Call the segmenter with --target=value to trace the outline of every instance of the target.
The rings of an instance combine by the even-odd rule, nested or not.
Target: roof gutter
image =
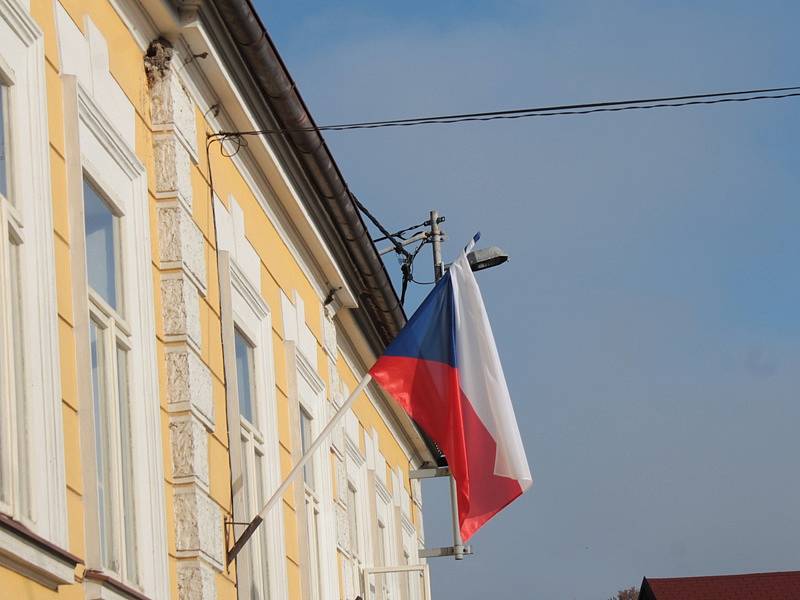
[[[366,310],[384,345],[393,339],[405,323],[406,317],[390,279],[366,228],[355,201],[333,157],[299,93],[297,88],[250,0],[215,0],[214,5],[226,24],[232,38],[249,69],[255,82],[265,96],[281,127],[287,131],[285,136],[294,148],[311,182],[324,201],[322,207],[342,240],[361,280],[356,287],[362,307]]]

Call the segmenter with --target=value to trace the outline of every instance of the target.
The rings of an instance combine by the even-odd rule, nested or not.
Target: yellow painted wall
[[[86,555],[84,520],[92,517],[85,514],[80,445],[75,332],[71,290],[72,270],[70,251],[71,234],[68,215],[62,89],[53,3],[49,0],[31,0],[32,15],[45,33],[45,64],[52,187],[59,340],[69,536],[68,551],[82,558]],[[327,357],[323,351],[322,300],[276,228],[263,211],[250,187],[232,160],[221,155],[216,144],[210,154],[216,195],[227,205],[232,194],[244,212],[246,235],[261,259],[261,292],[272,313],[274,360],[281,466],[283,475],[291,469],[291,446],[297,443],[297,434],[291,428],[287,363],[279,292],[291,299],[296,291],[303,300],[307,323],[317,342],[320,376],[328,380]],[[231,516],[230,472],[224,370],[222,350],[216,245],[209,186],[209,168],[204,151],[207,133],[213,130],[198,107],[195,112],[200,163],[191,166],[192,204],[193,217],[204,237],[208,290],[200,300],[202,338],[201,357],[211,372],[216,425],[208,440],[211,497],[229,520]],[[147,169],[153,257],[158,256],[153,136],[142,50],[108,0],[59,0],[78,27],[85,31],[85,18],[90,17],[109,43],[110,72],[134,107],[136,126],[136,154]],[[159,295],[161,272],[155,259],[152,266],[157,331],[153,332],[156,338],[161,409],[161,427],[165,480],[165,500],[172,594],[177,595],[175,536],[169,421],[166,388],[166,348]],[[402,469],[405,487],[408,491],[409,460],[405,450],[364,393],[353,407],[359,422],[362,453],[364,432],[378,431],[378,448],[387,461],[387,470]],[[11,598],[83,598],[83,587],[78,583],[51,592],[6,569],[0,567],[0,596]],[[299,598],[301,577],[297,522],[293,493],[287,492],[282,507],[284,516],[288,586],[291,599]],[[235,598],[235,571],[219,573],[216,580],[219,598]],[[352,390],[359,379],[340,353],[336,367],[340,378]]]

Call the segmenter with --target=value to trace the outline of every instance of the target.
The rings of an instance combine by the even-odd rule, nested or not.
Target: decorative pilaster
[[[204,236],[192,216],[191,170],[197,162],[195,108],[172,63],[173,49],[168,41],[161,39],[152,42],[144,62],[150,88],[151,115],[153,126],[154,184],[157,203],[158,247],[163,333],[167,346],[165,353],[172,467],[175,553],[178,557],[177,578],[179,600],[203,600],[216,598],[216,574],[224,569],[223,512],[209,494],[210,482],[208,444],[215,420],[212,396],[212,375],[201,355],[203,341],[200,317],[200,305],[207,292],[207,272]]]

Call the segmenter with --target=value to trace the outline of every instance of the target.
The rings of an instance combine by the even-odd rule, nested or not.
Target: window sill
[[[82,564],[82,560],[38,535],[22,524],[4,514],[0,514],[0,564],[25,576],[51,589],[57,589],[59,585],[70,584],[75,582],[74,572],[77,565]]]
[[[84,584],[87,594],[87,599],[92,600],[150,600],[150,598],[139,591],[98,570],[88,569],[84,573]]]

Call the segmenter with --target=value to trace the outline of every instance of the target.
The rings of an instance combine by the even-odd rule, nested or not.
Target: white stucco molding
[[[180,558],[196,558],[200,557],[207,561],[218,571],[223,571],[224,547],[222,528],[222,512],[218,505],[210,498],[206,492],[193,485],[184,487],[177,487],[174,494],[174,505],[176,529],[175,534],[176,555]]]
[[[172,460],[172,477],[176,484],[189,483],[194,483],[207,490],[209,483],[208,437],[205,424],[190,414],[170,417],[170,436]]]
[[[191,279],[182,272],[163,273],[160,285],[161,289],[162,313],[165,338],[168,341],[182,341],[187,343],[199,353],[201,346],[201,327],[199,311],[199,292]]]
[[[214,431],[215,415],[212,393],[212,377],[209,369],[193,349],[185,345],[168,347],[166,352],[167,370],[167,395],[169,412],[174,413],[189,411],[204,424],[208,431]]]
[[[22,340],[26,362],[36,367],[26,372],[25,386],[29,451],[29,468],[31,475],[31,510],[34,523],[29,523],[35,532],[59,546],[65,546],[68,540],[61,384],[52,207],[45,65],[44,34],[23,4],[15,0],[0,0],[0,55],[2,78],[12,87],[11,110],[7,115],[12,133],[11,145],[14,193],[25,201],[18,204],[24,226],[25,243],[21,247],[24,335]]]
[[[216,572],[214,568],[206,562],[201,560],[181,560],[177,567],[177,576],[178,600],[217,600],[216,585]]]
[[[200,292],[205,296],[207,289],[207,274],[205,254],[205,242],[202,233],[184,204],[173,200],[159,201],[157,212],[158,216],[159,265],[162,270],[183,269],[188,276],[193,279]]]
[[[75,583],[74,573],[77,558],[69,559],[57,553],[47,550],[41,544],[37,544],[29,537],[0,524],[0,565],[15,571],[44,586],[55,590],[61,585]]]

